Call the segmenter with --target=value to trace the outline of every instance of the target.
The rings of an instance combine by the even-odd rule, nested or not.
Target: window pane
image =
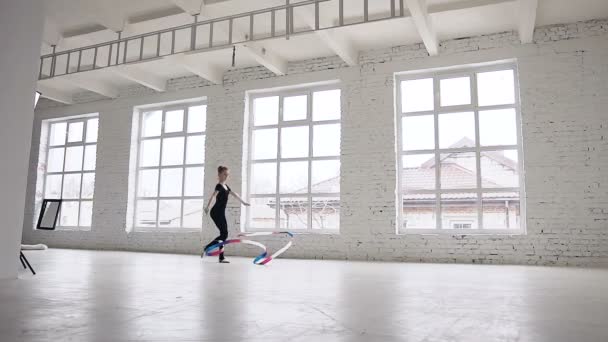
[[[406,113],[408,112],[429,111],[434,109],[434,98],[433,79],[429,78],[430,79],[423,79],[403,81],[401,83],[401,90],[402,112]]]
[[[272,194],[276,192],[277,164],[275,163],[257,163],[252,165],[252,173],[251,190],[252,194]]]
[[[165,133],[181,132],[183,129],[183,122],[184,110],[175,110],[173,111],[167,111],[165,114],[165,125],[164,129]]]
[[[475,120],[473,112],[464,112],[462,113],[457,113],[443,114],[439,115],[439,144],[440,148],[450,148],[475,147]]]
[[[206,130],[206,111],[207,105],[201,105],[199,106],[195,106],[189,107],[188,112],[188,127],[187,129],[188,133],[203,132]]]
[[[480,111],[479,115],[480,137],[480,144],[483,146],[511,145],[517,145],[517,135],[516,112],[513,108],[507,109],[484,111]]]
[[[403,150],[417,150],[434,149],[435,145],[434,118],[432,115],[424,115],[426,116],[403,117],[402,120],[402,134]]]
[[[86,199],[92,199],[94,195],[95,181],[95,174],[93,173],[84,173],[82,177],[82,191],[81,198]]]
[[[487,188],[519,187],[518,158],[517,150],[506,150],[504,151],[485,151],[481,152],[481,165],[482,187]]]
[[[278,130],[275,128],[271,129],[266,129],[254,130],[252,140],[253,158],[254,160],[265,159],[277,159],[277,150]]]
[[[338,88],[334,90],[320,91],[313,93],[313,110],[312,114],[314,121],[329,120],[339,120],[341,116],[341,97],[340,99],[341,92]]]
[[[483,223],[484,229],[520,229],[520,201],[518,192],[497,192],[495,193],[483,193],[482,196]]]
[[[203,164],[205,159],[205,135],[199,136],[190,136],[187,138],[186,161],[187,164]]]
[[[75,146],[73,147],[68,147],[66,151],[65,171],[81,171],[83,164],[83,146]]]
[[[251,206],[248,208],[250,220],[249,224],[249,228],[256,229],[276,229],[275,221],[276,223],[276,202],[275,198],[253,198],[251,201]]]
[[[305,95],[298,96],[285,97],[283,100],[283,121],[305,120],[307,117],[307,113],[308,97]]]
[[[284,158],[291,158],[308,157],[309,151],[309,126],[299,126],[297,127],[282,128],[281,135],[281,156]]]
[[[190,168],[186,168],[185,173],[185,187],[184,191],[186,196],[203,196],[204,167],[192,167]]]
[[[441,96],[440,98],[441,106],[445,106],[464,105],[471,103],[470,82],[470,77],[458,77],[460,78],[442,79],[440,82],[440,92]]]
[[[158,227],[181,227],[181,200],[159,200],[159,218]]]
[[[340,197],[312,197],[312,229],[339,229],[340,215]]]
[[[63,195],[63,199],[78,199],[80,195],[81,174],[64,174]]]
[[[280,228],[285,229],[308,229],[308,216],[309,202],[307,197],[293,197],[291,198],[280,198],[280,210],[279,214],[280,220]]]
[[[62,175],[48,175],[46,178],[45,188],[46,186],[45,194],[45,198],[48,199],[57,199],[61,198]]]
[[[267,125],[278,124],[279,103],[279,96],[273,96],[271,97],[257,98],[253,100],[254,126]]]
[[[51,124],[50,133],[50,146],[64,145],[66,141],[67,123],[65,122],[60,122],[62,123],[57,123]]]
[[[146,112],[143,114],[142,133],[142,137],[148,137],[159,136],[161,132],[162,118],[162,111],[154,111],[150,112]]]
[[[68,142],[79,142],[83,140],[83,135],[84,123],[82,122],[73,122],[68,124]]]
[[[436,229],[436,198],[434,194],[406,194],[402,196],[403,204],[403,224],[399,229],[400,233],[405,229]]]
[[[96,145],[87,145],[85,148],[84,162],[84,166],[83,169],[88,171],[93,170],[95,170],[96,166]]]
[[[64,152],[64,148],[53,148],[49,150],[48,158],[47,171],[48,172],[59,172],[63,171]]]
[[[79,226],[82,227],[90,227],[92,222],[92,214],[93,202],[91,201],[83,201],[80,205],[80,221]]]
[[[179,165],[183,164],[184,152],[184,137],[176,137],[174,138],[168,138],[163,140],[162,161],[162,165],[166,166],[169,165]]]
[[[511,104],[515,102],[514,85],[514,74],[513,70],[501,70],[503,71],[498,71],[479,73],[477,74],[478,96],[478,101],[480,106]]]
[[[156,208],[157,204],[155,200],[138,200],[136,206],[137,206],[136,213],[136,225],[139,227],[156,227]]]
[[[184,200],[183,205],[184,206],[183,211],[183,222],[182,226],[185,228],[202,228],[202,215],[203,210],[204,202],[203,200]]]
[[[341,131],[340,124],[332,124],[330,125],[315,125],[313,128],[313,155],[317,157],[322,156],[340,156],[340,141]]]
[[[450,153],[441,155],[441,167],[440,171],[441,175],[441,189],[472,189],[477,187],[476,169],[476,157],[474,152],[464,152],[462,153]]]
[[[402,187],[405,192],[414,192],[422,190],[436,190],[435,163],[435,154],[421,154],[419,155],[407,155],[402,157]]]
[[[78,224],[78,220],[79,202],[75,201],[65,201],[61,203],[60,220],[60,226],[67,227],[76,227]]]
[[[87,122],[86,141],[86,142],[90,143],[91,142],[97,142],[98,134],[98,125],[99,121],[98,117],[93,119],[89,119]]]
[[[469,192],[464,193],[456,193],[442,194],[441,197],[442,229],[478,229],[478,214],[477,193]]]
[[[160,150],[160,139],[153,139],[151,140],[145,140],[141,142],[140,165],[144,167],[155,166],[159,166]]]
[[[140,170],[138,178],[138,197],[156,197],[158,194],[158,180],[159,170]]]
[[[340,193],[340,160],[328,160],[326,161],[312,161],[312,193]]]
[[[182,172],[183,172],[181,168],[176,168],[174,169],[165,169],[161,170],[161,174],[160,197],[176,197],[182,195]]]
[[[301,161],[299,162],[286,162],[280,163],[280,193],[308,193],[308,161]]]

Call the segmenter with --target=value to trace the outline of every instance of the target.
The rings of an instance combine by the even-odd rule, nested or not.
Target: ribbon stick
[[[259,242],[253,240],[237,238],[238,239],[230,239],[225,241],[221,241],[208,247],[204,252],[206,256],[217,256],[223,252],[225,246],[229,244],[242,243],[256,246],[262,249],[264,251],[253,259],[253,263],[257,265],[265,265],[282,254],[293,245],[293,233],[286,231],[282,231],[280,232],[266,232],[244,233],[239,234],[238,237],[249,237],[273,235],[286,235],[290,237],[290,240],[281,248],[273,254],[269,256],[266,246]]]

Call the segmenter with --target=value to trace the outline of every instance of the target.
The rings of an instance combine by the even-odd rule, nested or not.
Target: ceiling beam
[[[524,44],[531,43],[533,42],[533,38],[537,14],[538,0],[517,0],[517,5],[518,7],[517,12],[519,20],[518,25],[518,31],[521,43]]]
[[[160,77],[153,75],[146,71],[140,69],[135,66],[129,65],[121,65],[109,68],[112,72],[128,80],[135,82],[152,89],[163,93],[166,89],[166,80]]]
[[[78,87],[101,95],[110,98],[117,98],[119,95],[119,90],[115,88],[100,81],[95,80],[90,78],[85,79],[81,74],[70,74],[60,78]]]
[[[197,15],[201,13],[201,9],[204,5],[204,4],[203,0],[172,0],[173,3],[180,8],[185,12],[191,15]]]
[[[49,85],[43,84],[40,80],[37,83],[37,91],[41,94],[40,96],[54,101],[66,104],[73,104],[72,94],[67,93],[53,88],[48,86]]]
[[[425,46],[429,55],[434,56],[438,54],[439,48],[438,39],[432,24],[432,21],[429,15],[426,0],[406,0],[407,5],[413,20]]]
[[[42,38],[44,43],[48,44],[49,46],[58,45],[62,39],[62,35],[59,31],[59,29],[55,22],[51,20],[47,17],[45,18],[43,36]]]
[[[329,48],[345,62],[350,66],[354,66],[358,64],[358,58],[359,52],[354,47],[347,37],[340,32],[331,29],[329,30],[318,30],[314,33],[322,40],[325,45]],[[296,11],[298,17],[304,21],[311,29],[315,30],[317,22],[315,11],[309,6],[302,6]],[[327,22],[328,18],[323,18],[320,10],[319,12],[319,16],[318,20],[320,24],[325,19]]]
[[[267,50],[263,47],[256,44],[248,44],[250,43],[242,45],[246,50],[257,62],[271,71],[277,75],[285,75],[287,72],[287,61],[281,57]]]
[[[256,42],[249,42],[236,44],[236,45],[243,47],[257,62],[277,75],[285,75],[287,72],[287,61],[283,58],[268,50],[261,44]],[[233,35],[239,37],[239,39],[247,37],[249,33],[249,29],[244,28],[240,26],[240,23],[233,22]],[[207,20],[215,14],[208,6],[203,4],[201,8],[202,13],[206,13],[200,20]]]
[[[215,84],[223,84],[223,75],[224,71],[220,68],[214,65],[212,65],[202,60],[200,54],[193,55],[183,54],[168,56],[163,58],[182,67],[188,71]]]

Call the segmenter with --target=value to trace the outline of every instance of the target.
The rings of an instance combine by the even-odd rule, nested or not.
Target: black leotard
[[[205,250],[211,246],[218,243],[220,241],[226,241],[228,236],[228,232],[227,221],[225,215],[225,211],[230,191],[230,189],[226,184],[226,188],[221,184],[218,183],[215,188],[215,191],[217,191],[216,200],[215,204],[211,210],[210,215],[215,224],[218,228],[221,234],[217,237],[206,246]],[[219,256],[220,261],[224,259],[224,255],[222,252]]]

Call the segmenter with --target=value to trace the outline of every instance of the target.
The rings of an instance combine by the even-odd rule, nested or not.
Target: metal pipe
[[[140,47],[139,60],[142,60],[143,58],[144,41],[144,37],[140,38]]]
[[[69,74],[69,67],[71,54],[67,54],[66,72],[64,73]]]
[[[290,30],[290,15],[289,8],[290,0],[286,0],[286,8],[285,6],[286,14],[286,32],[285,34],[286,40],[289,40]]]
[[[161,36],[160,32],[157,36],[157,47],[156,56],[159,57],[160,55]]]
[[[339,26],[343,26],[344,24],[344,0],[339,0]]]
[[[396,5],[395,0],[391,0],[391,4],[390,2],[391,8],[391,17],[394,17],[396,12]]]
[[[176,36],[175,32],[177,31],[173,30],[171,32],[171,39],[172,37],[171,46],[171,54],[174,54],[175,52],[175,34]]]
[[[213,45],[213,20],[210,24],[209,35],[209,47],[210,49]]]
[[[110,44],[109,47],[108,59],[107,66],[109,67],[111,64],[111,58],[113,50],[113,44]]]
[[[93,69],[94,71],[96,67],[96,63],[97,57],[98,49],[96,46],[94,50],[93,65]]]
[[[233,40],[232,35],[233,37],[233,19],[229,19],[229,24],[228,41],[228,45],[232,45]]]
[[[253,40],[254,26],[254,17],[252,13],[250,16],[249,39],[250,41]]]
[[[51,66],[50,75],[52,78],[55,74],[55,70],[56,58],[56,45],[52,45],[53,55],[53,57],[51,61]]]
[[[115,65],[118,65],[119,59],[120,50],[120,46],[122,31],[118,31],[118,42],[116,52],[116,58]]]
[[[194,25],[192,25],[191,32],[191,39],[190,50],[195,50],[196,46],[196,32],[197,28],[196,24],[198,21],[198,14],[195,14],[194,17]]]
[[[316,3],[315,1],[315,30],[319,30],[320,24],[320,12],[319,14],[320,8],[318,0]]]
[[[126,64],[127,57],[128,45],[129,40],[125,40],[124,45],[123,62],[123,64]]]
[[[275,27],[275,10],[271,11],[271,37],[275,37],[276,30]]]
[[[368,12],[369,8],[368,0],[364,0],[364,22],[367,22],[369,17],[369,13]]]
[[[81,67],[81,63],[82,51],[84,50],[80,50],[79,53],[78,57],[77,72],[80,72]]]

